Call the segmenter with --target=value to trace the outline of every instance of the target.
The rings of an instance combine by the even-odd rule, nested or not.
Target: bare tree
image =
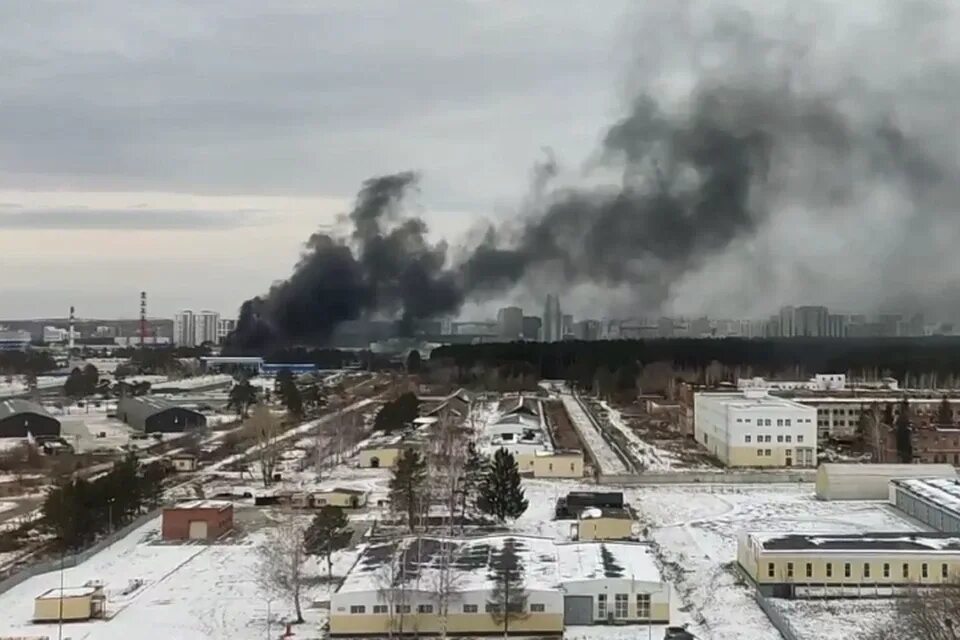
[[[877,627],[867,636],[867,640],[960,640],[960,583],[955,582],[948,586],[912,590],[907,596],[897,600],[894,624],[887,622]]]
[[[258,577],[262,588],[266,591],[291,600],[294,608],[297,623],[303,623],[303,618],[300,599],[305,580],[305,566],[307,555],[304,545],[304,535],[307,528],[305,524],[292,517],[288,517],[279,522],[271,531],[265,544],[260,547],[260,555],[258,569]]]
[[[376,573],[376,581],[380,598],[387,606],[389,619],[388,630],[388,637],[392,638],[394,633],[403,633],[406,610],[409,605],[406,586],[405,565],[403,561],[403,541],[387,543],[393,546],[393,556],[379,567]]]
[[[272,414],[269,408],[261,404],[256,406],[245,424],[245,429],[257,444],[252,451],[254,458],[260,465],[262,480],[265,488],[269,485],[273,478],[275,470],[280,460],[281,452],[278,439],[282,432],[282,425],[281,420]]]

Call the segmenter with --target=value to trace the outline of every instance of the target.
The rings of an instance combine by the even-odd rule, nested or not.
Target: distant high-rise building
[[[220,315],[215,311],[204,310],[194,315],[195,345],[200,345],[206,343],[218,343],[218,332]]]
[[[599,339],[600,333],[600,322],[596,320],[585,320],[574,323],[573,328],[573,335],[576,340],[591,341]]]
[[[783,306],[779,312],[779,328],[778,337],[792,337],[796,335],[795,324],[795,311],[793,306]]]
[[[174,320],[174,331],[173,342],[178,346],[196,346],[196,325],[194,313],[190,310],[183,310],[175,315]]]
[[[222,344],[229,334],[233,332],[236,328],[236,320],[222,318],[218,321],[217,332],[217,343]]]
[[[549,294],[546,299],[542,329],[542,342],[556,342],[562,340],[563,335],[562,330],[562,316],[559,298],[557,295]]]
[[[562,314],[561,329],[561,338],[572,337],[573,335],[573,314]]]
[[[825,337],[828,333],[828,319],[829,313],[827,308],[823,306],[800,306],[795,309],[794,316],[794,335],[808,337]]]
[[[901,325],[903,318],[902,314],[890,313],[885,314],[879,314],[877,317],[877,321],[881,326],[881,337],[895,337],[900,335]]]
[[[847,337],[849,324],[847,316],[839,314],[828,314],[828,325],[827,336],[832,337]]]
[[[501,308],[498,312],[497,319],[499,336],[506,340],[516,340],[520,338],[523,333],[523,310],[519,307],[512,306]]]
[[[540,317],[536,316],[523,316],[522,321],[522,338],[529,341],[539,341],[542,322]]]

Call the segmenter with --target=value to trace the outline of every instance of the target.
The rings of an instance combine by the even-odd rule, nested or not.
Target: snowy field
[[[0,397],[24,395],[29,391],[25,376],[11,376],[0,380]],[[42,390],[62,386],[66,378],[61,376],[37,376],[37,388]]]
[[[233,382],[233,377],[225,374],[210,374],[187,378],[171,380],[151,385],[151,392],[158,392],[170,389],[181,389],[185,390],[196,389],[201,389],[222,386],[230,386]]]
[[[256,550],[267,541],[263,529],[222,544],[176,544],[159,542],[159,522],[158,518],[79,566],[64,571],[64,584],[68,587],[81,585],[90,580],[105,581],[108,619],[70,624],[65,630],[73,640],[171,640],[258,640],[266,636],[268,600],[271,610],[273,638],[279,633],[281,621],[292,616],[292,603],[264,590],[257,579],[259,557]],[[59,572],[34,577],[0,595],[0,636],[57,636],[57,625],[30,623],[35,596],[60,584]],[[329,588],[320,578],[326,575],[326,566],[315,559],[310,560],[306,574],[312,578],[302,600],[308,622],[297,628],[297,638],[318,638],[327,612],[316,604],[328,600]],[[352,565],[358,553],[354,551],[337,552],[334,557],[334,575],[343,575]]]
[[[836,533],[892,530],[913,531],[917,528],[883,502],[825,502],[814,499],[812,484],[751,486],[719,485],[654,486],[624,489],[625,498],[636,510],[641,523],[658,546],[665,575],[673,585],[673,596],[678,613],[674,623],[689,622],[699,637],[705,640],[779,640],[780,636],[753,600],[753,591],[743,583],[734,566],[736,555],[736,537],[740,531],[783,531]],[[524,533],[562,538],[570,538],[571,522],[552,520],[556,499],[573,489],[596,490],[596,485],[528,480],[525,485],[530,508],[516,523],[516,528]],[[825,613],[810,638],[830,638],[834,624]],[[791,615],[791,622],[810,624],[803,616],[796,620]],[[636,631],[633,637],[644,637],[645,629]],[[841,625],[849,640],[850,625]],[[857,608],[850,607],[852,617]]]
[[[601,474],[625,474],[631,472],[626,467],[623,462],[604,439],[599,431],[587,414],[574,397],[568,393],[561,394],[563,404],[571,421],[591,452],[601,468]]]

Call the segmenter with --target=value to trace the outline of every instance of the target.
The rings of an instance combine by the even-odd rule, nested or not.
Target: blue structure
[[[282,371],[288,371],[294,374],[303,374],[316,372],[319,368],[316,364],[310,363],[263,363],[260,368],[260,373],[264,375],[276,375]]]

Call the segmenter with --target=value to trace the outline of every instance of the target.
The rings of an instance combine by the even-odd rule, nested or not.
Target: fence
[[[811,483],[815,481],[815,470],[794,470],[790,471],[727,471],[705,472],[645,472],[637,474],[602,474],[599,479],[600,484],[630,485],[683,484],[766,484]]]
[[[764,596],[758,591],[754,596],[759,606],[767,616],[771,623],[779,632],[785,640],[800,640],[793,626],[774,605]]]
[[[79,565],[100,551],[116,542],[153,519],[159,516],[163,509],[156,509],[137,518],[123,527],[104,537],[91,546],[80,552],[63,557],[62,564],[60,558],[42,561],[23,568],[0,582],[0,595],[30,578],[41,574],[60,570],[61,566],[69,568]]]

